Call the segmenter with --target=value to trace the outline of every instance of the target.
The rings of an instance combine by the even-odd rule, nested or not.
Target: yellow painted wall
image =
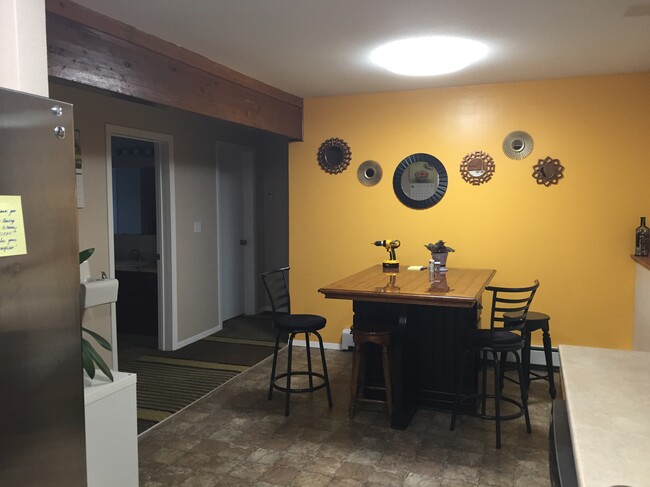
[[[540,279],[541,286],[532,308],[550,313],[554,346],[562,343],[627,349],[631,347],[633,325],[634,269],[633,261],[634,231],[641,215],[650,214],[647,142],[650,131],[650,73],[633,74],[310,99],[304,101],[304,142],[290,144],[289,173],[290,213],[290,256],[293,312],[314,312],[328,317],[324,340],[339,343],[342,329],[351,326],[351,302],[326,299],[316,289],[385,259],[385,250],[369,245],[376,239],[401,239],[397,257],[404,264],[425,264],[430,256],[422,245],[442,239],[457,250],[449,256],[449,267],[496,268],[495,285],[518,286]],[[449,173],[449,189],[441,202],[428,210],[414,210],[403,206],[393,194],[392,179],[394,169],[405,156],[422,151],[440,158]],[[340,175],[330,175],[321,170],[315,157],[321,143],[332,136],[344,139],[352,148],[352,165]],[[492,155],[497,167],[492,181],[477,187],[463,181],[459,169],[463,156],[479,149]],[[534,139],[534,152],[519,162],[505,157],[501,147],[504,137],[513,130],[528,131]],[[565,178],[552,187],[539,186],[532,177],[532,166],[547,156],[559,159],[565,168]],[[381,182],[375,187],[362,187],[355,174],[360,163],[369,159],[379,161],[385,173]]]

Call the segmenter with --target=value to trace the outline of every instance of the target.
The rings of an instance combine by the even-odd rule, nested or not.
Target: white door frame
[[[217,230],[220,224],[218,220],[219,210],[219,146],[227,145],[239,148],[242,152],[244,196],[243,208],[244,216],[244,231],[247,242],[244,251],[244,312],[251,315],[256,313],[257,294],[256,229],[255,192],[255,149],[251,147],[217,141],[215,145],[216,171],[216,196],[215,203],[217,207]],[[220,243],[220,234],[218,229],[217,242],[218,288],[218,325],[221,330],[223,322],[221,311],[222,307],[222,292],[224,288],[221,263],[227,257],[223,255]]]
[[[115,276],[114,233],[113,218],[112,161],[111,140],[113,136],[145,140],[154,144],[156,188],[157,237],[157,244],[160,255],[158,262],[158,347],[163,350],[173,350],[177,348],[178,339],[176,259],[175,181],[174,176],[173,139],[170,135],[107,124],[106,134],[107,187],[109,251],[109,271],[111,276]],[[114,368],[117,369],[118,360],[117,345],[116,306],[114,302],[111,306],[111,320]]]

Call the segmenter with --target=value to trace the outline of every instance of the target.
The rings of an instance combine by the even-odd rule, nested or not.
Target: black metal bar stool
[[[355,346],[353,360],[349,414],[350,419],[354,418],[356,411],[359,402],[374,403],[384,403],[390,420],[393,411],[392,402],[392,385],[390,355],[391,335],[398,329],[394,326],[388,325],[374,326],[372,330],[360,329],[353,326],[351,330]],[[365,368],[367,359],[366,348],[367,344],[374,344],[381,347],[382,366],[384,383],[383,387],[379,386],[365,386]],[[365,395],[365,390],[380,390],[385,392],[385,400],[372,398]]]
[[[457,416],[461,402],[473,401],[475,403],[480,401],[480,412],[474,411],[473,416],[495,421],[496,427],[496,448],[501,448],[501,421],[525,416],[526,432],[532,433],[527,402],[528,398],[521,361],[518,354],[524,347],[523,329],[526,315],[540,282],[536,280],[532,286],[519,288],[509,288],[489,286],[485,290],[493,292],[490,328],[469,330],[460,340],[465,349],[463,355],[452,414],[450,430],[454,431]],[[520,381],[521,402],[501,395],[502,377],[499,356],[507,356],[508,352],[513,352]],[[477,394],[462,395],[464,368],[470,353],[478,354],[482,360],[482,390]],[[494,372],[494,394],[488,393],[486,375],[488,363],[487,356],[491,355]],[[501,401],[509,402],[517,407],[517,412],[510,414],[501,414]],[[494,414],[487,414],[486,409],[487,398],[494,399]],[[505,313],[517,313],[515,318],[506,318]],[[498,328],[496,323],[503,323]]]
[[[524,336],[525,344],[522,353],[522,365],[527,389],[532,380],[546,380],[549,384],[549,393],[552,399],[556,399],[556,389],[554,379],[554,373],[552,357],[552,349],[549,324],[550,320],[550,316],[542,312],[529,311],[526,316],[524,327]],[[542,336],[546,367],[546,374],[541,374],[530,369],[531,337],[531,333],[540,330],[542,331]],[[516,316],[512,313],[506,313],[504,316],[511,319]]]
[[[329,408],[333,407],[325,356],[322,338],[318,331],[326,326],[326,319],[320,315],[302,314],[291,314],[290,307],[290,296],[287,282],[288,266],[260,274],[268,295],[270,299],[273,313],[273,327],[277,330],[274,351],[268,397],[271,401],[273,389],[276,389],[285,393],[285,416],[289,416],[291,393],[313,392],[326,387]],[[307,362],[307,371],[296,371],[292,369],[292,363],[293,341],[296,335],[305,333]],[[288,333],[288,347],[287,372],[276,375],[277,356],[279,351],[280,337]],[[318,338],[323,373],[317,373],[312,370],[312,364],[309,337],[311,333]],[[291,382],[292,378],[298,376],[307,376],[309,387],[292,387]],[[285,386],[276,383],[281,379],[286,379]],[[314,384],[314,378],[320,379],[320,383]]]

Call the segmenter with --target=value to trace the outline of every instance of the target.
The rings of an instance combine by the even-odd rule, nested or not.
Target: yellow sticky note
[[[0,195],[0,257],[23,255],[27,253],[24,227],[21,196],[5,195]]]

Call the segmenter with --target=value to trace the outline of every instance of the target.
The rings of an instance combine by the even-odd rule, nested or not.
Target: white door
[[[242,314],[255,314],[254,275],[254,247],[255,243],[254,226],[254,153],[252,148],[217,142],[217,204],[219,260],[219,304],[221,322]]]

